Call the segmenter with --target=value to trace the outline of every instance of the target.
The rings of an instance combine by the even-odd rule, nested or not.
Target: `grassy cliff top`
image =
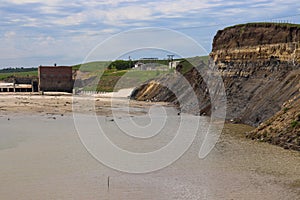
[[[225,30],[233,28],[250,27],[266,27],[275,26],[279,27],[296,28],[300,28],[300,24],[284,23],[267,22],[250,22],[252,23],[240,24],[239,24],[227,27],[223,30]]]

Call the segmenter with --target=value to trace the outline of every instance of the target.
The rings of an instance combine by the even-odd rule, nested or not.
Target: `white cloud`
[[[140,20],[149,20],[153,19],[153,11],[149,8],[142,7],[136,6],[129,6],[125,7],[117,8],[103,12],[101,12],[100,17],[104,18],[104,23],[114,25],[114,24],[117,25],[123,21],[126,20],[128,21],[133,20],[133,21]]]
[[[84,22],[88,20],[88,16],[83,13],[74,13],[76,14],[69,15],[69,16],[64,18],[60,18],[54,21],[55,24],[60,25],[66,26],[71,25],[79,25]]]
[[[108,29],[103,29],[98,32],[98,33],[101,32],[99,33],[104,33],[113,34],[119,31],[119,29],[113,28],[106,28]]]
[[[57,4],[61,2],[63,2],[63,0],[5,0],[10,3],[19,4],[19,5],[22,4],[36,3],[40,3],[49,5],[53,5]]]
[[[111,35],[133,27],[157,26],[160,27],[197,27],[215,25],[212,29],[217,29],[224,26],[239,23],[276,18],[283,16],[299,14],[300,10],[300,5],[299,0],[252,0],[248,1],[228,0],[175,0],[151,0],[147,1],[131,0],[75,0],[71,1],[63,0],[1,0],[0,13],[3,20],[0,24],[3,27],[0,40],[1,44],[0,50],[1,58],[12,57],[29,57],[32,55],[48,57],[59,55],[70,60],[76,60],[82,56],[96,44]],[[206,38],[213,38],[213,33],[217,30],[211,30],[209,34],[207,29],[186,29],[183,31],[195,36],[199,42],[212,42]],[[300,20],[295,17],[291,20],[296,23]],[[28,6],[32,7],[32,12],[28,12]],[[12,11],[15,5],[18,12]],[[24,7],[24,11],[22,14],[22,7]]]
[[[7,31],[9,32],[5,32],[4,35],[5,38],[10,39],[12,38],[17,34],[13,31]]]
[[[81,1],[53,0],[47,0],[43,1],[39,0],[13,0],[9,2],[18,4],[31,3],[41,3],[42,5],[38,7],[39,12],[46,16],[37,15],[35,21],[27,21],[24,26],[44,26],[44,24],[52,24],[54,26],[79,26],[88,23],[94,22],[98,24],[105,24],[111,26],[132,26],[132,23],[141,23],[141,22],[147,26],[146,21],[155,22],[156,20],[172,18],[177,19],[183,18],[190,15],[201,16],[212,16],[215,14],[220,17],[224,14],[224,16],[233,16],[244,12],[247,13],[255,13],[255,15],[265,16],[265,12],[264,9],[271,10],[277,13],[288,8],[293,4],[296,4],[297,0],[292,0],[288,3],[282,0],[275,0],[267,2],[265,0],[239,1],[231,0],[227,1],[223,0],[205,0],[201,1],[197,0],[179,0],[175,1],[171,0],[153,1],[121,0],[100,1],[92,0]],[[49,21],[46,14],[52,14],[53,18]],[[81,10],[77,12],[71,9],[78,9]],[[68,16],[63,18],[61,14]],[[223,9],[226,4],[226,10]],[[47,20],[47,23],[42,23]]]
[[[37,38],[36,42],[38,43],[34,45],[37,45],[41,47],[48,48],[49,48],[51,44],[52,45],[56,43],[56,41],[53,37],[49,36],[42,36],[38,38]]]
[[[177,1],[163,1],[159,3],[153,2],[148,3],[148,6],[151,6],[157,12],[159,12],[164,15],[172,14],[177,13],[189,13],[195,11],[201,11],[199,10],[215,7],[220,4],[210,4],[210,1],[204,1],[192,0],[188,1],[184,0],[179,0]]]

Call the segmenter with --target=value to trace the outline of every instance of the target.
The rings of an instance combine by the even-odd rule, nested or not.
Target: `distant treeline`
[[[22,67],[18,68],[7,67],[9,68],[0,69],[0,73],[9,73],[24,72],[28,72],[37,71],[37,68],[34,67],[30,68],[26,68]]]

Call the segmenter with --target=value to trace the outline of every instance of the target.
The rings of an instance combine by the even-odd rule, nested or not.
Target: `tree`
[[[134,66],[132,61],[128,60],[129,61],[119,60],[115,60],[117,61],[113,61],[108,67],[108,69],[112,69],[123,70],[131,68]]]

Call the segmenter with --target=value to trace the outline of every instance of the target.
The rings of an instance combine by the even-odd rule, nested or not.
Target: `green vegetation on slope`
[[[153,70],[155,71],[146,71],[126,69],[127,70],[106,69],[101,77],[97,87],[97,91],[101,91],[110,92],[114,90],[118,90],[122,88],[136,87],[141,84],[149,80],[160,77],[160,76],[165,75],[169,73],[173,73],[173,70],[165,71]],[[209,56],[199,56],[185,59],[177,59],[174,61],[181,61],[181,66],[180,73],[184,74],[191,70],[194,67],[198,66],[202,62],[208,64]],[[158,63],[162,65],[168,65],[168,60],[158,60],[154,61],[148,61]],[[128,62],[124,63],[127,67]],[[147,62],[142,61],[146,64]]]
[[[110,92],[124,88],[136,87],[137,85],[142,83],[146,81],[157,77],[161,75],[169,73],[168,71],[150,71],[130,70],[111,70],[107,69],[109,70],[105,70],[98,83],[97,90],[97,91],[106,92]]]
[[[254,26],[274,26],[287,27],[291,27],[300,28],[300,24],[284,23],[267,22],[251,22],[253,23],[239,24],[232,26],[227,27],[223,30],[227,30],[233,28],[239,27]]]
[[[78,71],[84,73],[84,79],[87,79],[91,77],[98,77],[99,81],[96,90],[101,91],[109,92],[123,88],[135,87],[142,83],[147,81],[169,73],[173,73],[173,70],[165,71],[158,70],[146,71],[131,69],[137,61],[129,61],[117,60],[112,62],[110,61],[98,61],[75,65],[71,67],[74,71]],[[38,68],[10,68],[1,70],[0,71],[0,80],[6,80],[12,77],[38,77]],[[181,73],[185,73],[189,71],[193,66],[197,66],[201,62],[208,63],[208,56],[203,56],[201,57],[196,57],[184,59],[176,59],[173,61],[181,61],[182,66]],[[157,63],[161,66],[168,66],[169,60],[143,60],[142,63]],[[91,90],[95,89],[92,85],[88,85],[83,88],[86,90]]]
[[[17,68],[19,69],[11,70],[5,70],[7,69],[0,70],[0,79],[1,81],[6,80],[12,77],[36,77],[38,76],[38,72],[37,68],[33,68],[27,69],[25,67],[23,71],[21,68]]]
[[[185,74],[189,71],[194,67],[197,67],[201,62],[205,62],[203,63],[208,64],[209,60],[209,56],[195,56],[197,57],[193,57],[182,60],[182,62],[180,63],[182,67],[180,70],[180,73],[184,75]]]
[[[80,70],[82,72],[91,72],[100,71],[105,69],[109,66],[111,62],[109,61],[94,61],[96,62],[91,62],[83,64],[80,64],[72,66],[72,69],[75,70]]]
[[[108,69],[112,69],[123,70],[131,68],[135,67],[134,66],[135,62],[130,60],[118,60],[111,62],[109,66],[108,65]]]

